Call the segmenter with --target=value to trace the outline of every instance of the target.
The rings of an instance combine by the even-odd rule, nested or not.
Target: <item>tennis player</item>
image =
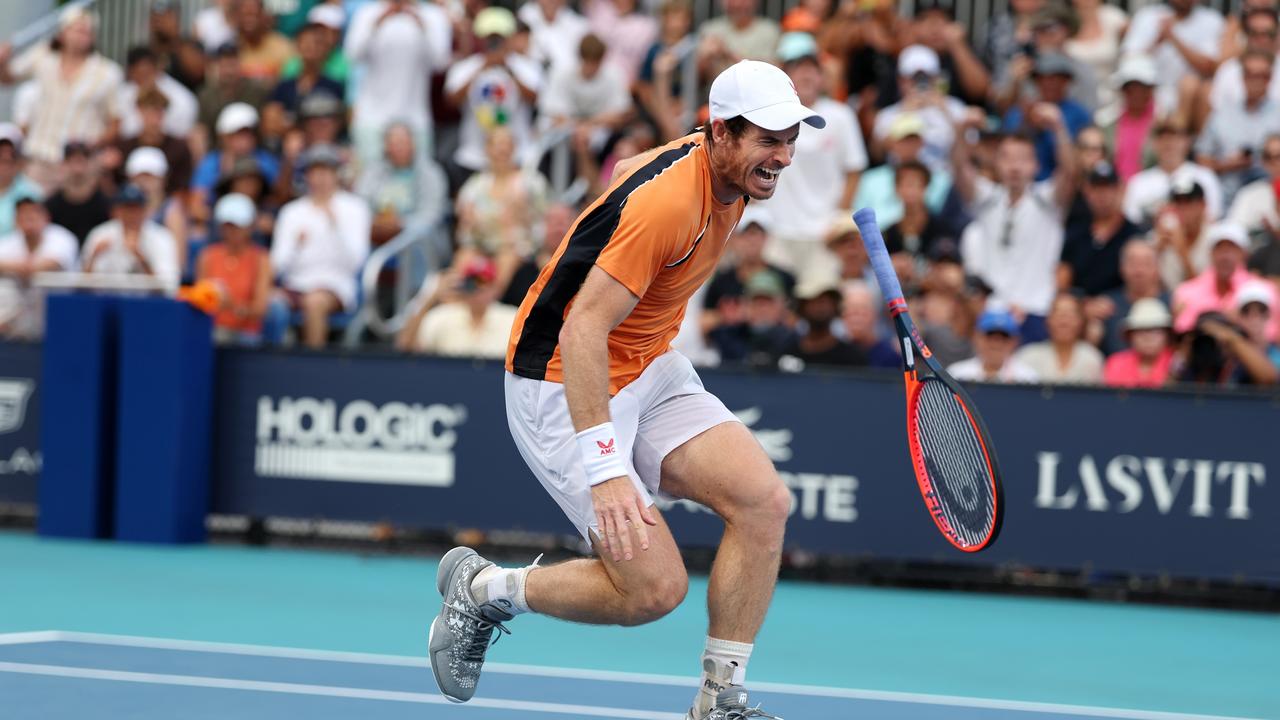
[[[781,171],[790,164],[801,123],[822,129],[825,120],[801,103],[785,72],[765,62],[743,61],[721,72],[710,87],[710,122],[704,129],[637,157],[576,221],[523,301],[512,330],[505,375],[507,414],[512,435],[527,464],[598,556],[545,567],[500,568],[464,546],[452,550],[442,559],[437,582],[445,603],[431,627],[430,657],[442,694],[460,703],[472,698],[492,634],[517,614],[535,612],[574,622],[635,626],[655,621],[677,607],[687,594],[688,580],[679,550],[652,497],[658,491],[705,505],[725,520],[725,531],[711,572],[708,602],[710,625],[702,660],[703,682],[687,718],[694,720],[769,716],[746,705],[745,672],[776,583],[785,524],[793,499],[755,438],[702,384],[689,360],[670,348],[690,297],[714,271],[748,198],[762,200],[772,196]]]

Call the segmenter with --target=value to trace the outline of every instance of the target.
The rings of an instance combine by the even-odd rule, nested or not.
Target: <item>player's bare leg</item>
[[[774,591],[780,560],[785,525],[793,499],[755,438],[741,423],[723,423],[701,434],[666,456],[662,466],[662,491],[706,505],[725,520],[725,531],[712,569],[708,594],[709,633],[703,659],[703,683],[689,718],[705,718],[731,687],[742,685],[755,636],[762,625]]]
[[[687,594],[688,580],[682,558],[665,522],[655,508],[649,508],[658,524],[646,528],[650,544],[648,550],[636,552],[632,560],[616,561],[594,541],[598,558],[576,560],[537,569],[529,573],[526,583],[526,594],[529,606],[536,612],[566,620],[594,624],[640,625],[659,619],[679,605]]]

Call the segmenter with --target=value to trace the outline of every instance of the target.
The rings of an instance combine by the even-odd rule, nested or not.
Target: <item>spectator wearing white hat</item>
[[[1148,54],[1153,55],[1157,68],[1157,108],[1162,115],[1178,108],[1181,82],[1186,78],[1202,79],[1211,77],[1220,58],[1223,17],[1218,10],[1200,4],[1195,0],[1168,0],[1167,3],[1148,5],[1135,12],[1121,45],[1121,55]]]
[[[1196,326],[1196,321],[1202,313],[1216,311],[1231,316],[1237,311],[1237,295],[1247,284],[1259,282],[1248,270],[1245,263],[1249,246],[1248,238],[1243,228],[1234,223],[1222,222],[1213,226],[1206,234],[1210,241],[1209,266],[1202,272],[1179,285],[1173,294],[1174,329],[1180,333],[1188,332]],[[1274,340],[1280,327],[1277,323],[1280,318],[1271,317],[1267,325],[1267,340]],[[1275,307],[1275,288],[1269,284],[1260,286],[1265,288],[1271,299],[1270,307]]]
[[[308,149],[301,161],[307,188],[307,194],[283,206],[276,223],[271,252],[271,265],[279,277],[284,292],[273,301],[274,307],[303,312],[302,343],[311,348],[321,348],[327,340],[329,315],[339,312],[354,312],[357,308],[357,276],[370,251],[371,213],[364,199],[340,188],[338,177],[339,153],[333,146],[319,145]]]
[[[440,5],[399,0],[376,0],[360,7],[352,15],[345,42],[345,54],[362,72],[353,101],[353,130],[358,158],[371,162],[380,155],[383,130],[393,121],[403,121],[415,131],[415,144],[432,152],[433,123],[431,109],[430,80],[433,73],[444,71],[450,62],[453,28],[448,16]]]
[[[57,35],[52,42],[38,44],[12,59],[12,45],[0,44],[0,83],[10,84],[30,80],[37,82],[39,102],[33,106],[24,150],[30,161],[28,171],[35,182],[51,191],[57,184],[56,171],[66,144],[76,139],[94,145],[108,138],[110,124],[115,116],[115,101],[123,77],[118,65],[95,50],[96,16],[82,7],[74,6],[61,11]]]
[[[78,250],[76,238],[66,229],[51,223],[48,212],[37,194],[31,193],[16,198],[16,227],[11,231],[0,235],[0,336],[28,339],[42,335],[43,325],[42,298],[31,285],[34,275],[41,272],[68,272],[75,268]]]
[[[1141,55],[1123,58],[1112,80],[1119,92],[1119,112],[1114,121],[1102,123],[1107,144],[1112,150],[1112,157],[1122,183],[1126,183],[1147,166],[1149,156],[1154,157],[1150,145],[1150,134],[1156,119],[1154,92],[1156,81],[1156,70],[1153,62],[1148,56]]]
[[[172,289],[178,286],[181,274],[176,243],[169,230],[147,218],[147,196],[138,185],[125,185],[116,195],[113,201],[113,219],[95,229],[89,235],[83,248],[81,265],[84,272],[112,274],[137,274],[153,276]]]
[[[317,33],[313,40],[317,43],[315,52],[321,56],[320,74],[340,84],[344,84],[349,80],[350,66],[341,42],[342,32],[346,23],[346,14],[341,6],[325,3],[311,8],[307,13],[305,23],[299,31],[296,38],[299,54],[286,62],[279,75],[282,81],[297,78],[302,71],[304,62],[303,33],[313,31]]]
[[[269,185],[275,185],[280,173],[280,164],[275,156],[259,146],[257,131],[259,116],[256,109],[244,103],[232,103],[224,108],[218,117],[216,128],[220,146],[207,154],[196,169],[192,179],[193,196],[190,209],[193,217],[198,221],[206,220],[213,203],[213,190],[220,178],[227,173],[240,157],[252,157]]]
[[[485,148],[489,131],[504,126],[512,135],[519,154],[530,148],[532,111],[543,85],[543,74],[536,62],[512,51],[509,42],[516,29],[516,18],[504,8],[490,7],[477,14],[472,29],[483,45],[480,51],[453,64],[446,75],[444,89],[450,101],[462,115],[458,148],[453,157],[454,164],[466,174],[484,169],[487,165]]]
[[[220,198],[214,209],[214,222],[217,228],[217,242],[206,247],[200,254],[195,275],[197,280],[215,283],[220,291],[220,305],[214,319],[216,341],[237,344],[256,344],[261,341],[265,316],[272,287],[272,271],[267,251],[252,240],[252,230],[258,211],[250,197],[237,193],[231,193]]]
[[[908,162],[918,162],[924,146],[925,123],[917,113],[904,113],[897,116],[887,129],[884,145],[887,152],[883,163],[863,172],[860,177],[853,207],[858,208],[868,207],[874,209],[879,224],[883,227],[888,227],[897,222],[903,215],[903,204],[895,189],[897,167]],[[926,207],[932,213],[941,213],[952,186],[951,174],[944,170],[930,170],[930,178],[925,194]]]
[[[41,188],[24,174],[23,135],[20,129],[11,123],[0,123],[0,235],[6,234],[14,230],[16,202],[20,197],[43,196]]]
[[[1124,336],[1128,347],[1113,354],[1107,360],[1104,368],[1103,381],[1109,387],[1144,388],[1156,388],[1164,386],[1169,380],[1175,352],[1171,345],[1172,318],[1164,303],[1154,298],[1144,298],[1135,302],[1123,322]]]
[[[841,213],[851,213],[861,173],[867,166],[868,158],[858,122],[849,106],[826,96],[817,43],[811,34],[795,32],[782,36],[777,52],[802,104],[826,118],[825,128],[803,128],[796,140],[790,168],[780,176],[773,196],[761,204],[770,214],[775,232],[769,254],[774,262],[802,275],[817,265],[830,266],[833,262],[822,244],[829,219]]]
[[[1156,164],[1131,177],[1126,186],[1124,203],[1125,215],[1138,226],[1145,228],[1151,227],[1160,211],[1167,203],[1175,178],[1185,178],[1200,187],[1204,194],[1209,223],[1219,219],[1225,207],[1220,183],[1217,176],[1212,170],[1187,159],[1191,146],[1191,135],[1185,123],[1168,119],[1155,122],[1152,131]]]
[[[1260,176],[1262,172],[1258,165],[1258,157],[1267,136],[1280,132],[1280,104],[1269,97],[1268,90],[1273,74],[1275,55],[1251,48],[1240,59],[1246,92],[1243,99],[1215,106],[1195,146],[1196,159],[1198,163],[1213,170],[1221,180],[1225,199],[1230,202],[1241,187]]]
[[[861,347],[848,342],[836,334],[842,312],[842,297],[838,284],[828,278],[813,276],[801,281],[796,290],[796,313],[799,319],[804,322],[804,332],[794,337],[792,344],[783,353],[798,358],[807,365],[838,367],[864,367],[870,363]]]
[[[169,195],[166,190],[169,167],[163,152],[153,147],[138,147],[128,157],[125,166],[126,181],[140,187],[147,196],[146,211],[149,219],[167,229],[174,239],[179,267],[185,270],[188,262],[187,229],[187,215],[180,198]]]
[[[876,116],[872,140],[875,155],[883,157],[890,129],[898,117],[905,113],[915,113],[924,125],[921,135],[924,142],[919,159],[933,171],[950,170],[950,155],[955,138],[955,123],[961,120],[965,113],[965,107],[961,101],[942,92],[937,83],[941,68],[937,53],[922,45],[912,45],[903,49],[898,57],[897,74],[902,100],[881,110]]]
[[[1273,384],[1280,379],[1280,347],[1270,338],[1268,331],[1276,299],[1274,289],[1267,281],[1255,280],[1243,286],[1236,295],[1237,321],[1244,334],[1233,333],[1236,337],[1225,340],[1224,348],[1236,357],[1239,363],[1232,379],[1236,384]]]

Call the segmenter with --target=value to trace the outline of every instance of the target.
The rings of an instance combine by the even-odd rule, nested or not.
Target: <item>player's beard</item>
[[[712,170],[721,181],[736,193],[756,201],[770,199],[776,190],[777,179],[770,183],[756,173],[757,168],[770,166],[768,159],[755,163],[742,151],[740,140],[734,139],[726,142],[718,153],[712,153]],[[782,168],[776,168],[780,174]]]

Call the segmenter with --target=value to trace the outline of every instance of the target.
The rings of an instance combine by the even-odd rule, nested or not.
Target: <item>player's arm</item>
[[[636,532],[641,551],[649,548],[644,525],[657,523],[634,489],[626,470],[625,449],[617,447],[609,415],[609,375],[608,334],[631,313],[639,299],[625,286],[599,267],[593,267],[569,310],[559,337],[565,395],[569,410],[587,466],[589,481],[604,479],[592,486],[593,503],[601,533],[600,542],[616,561],[633,558],[630,528]],[[608,448],[616,448],[612,454],[603,453]]]

